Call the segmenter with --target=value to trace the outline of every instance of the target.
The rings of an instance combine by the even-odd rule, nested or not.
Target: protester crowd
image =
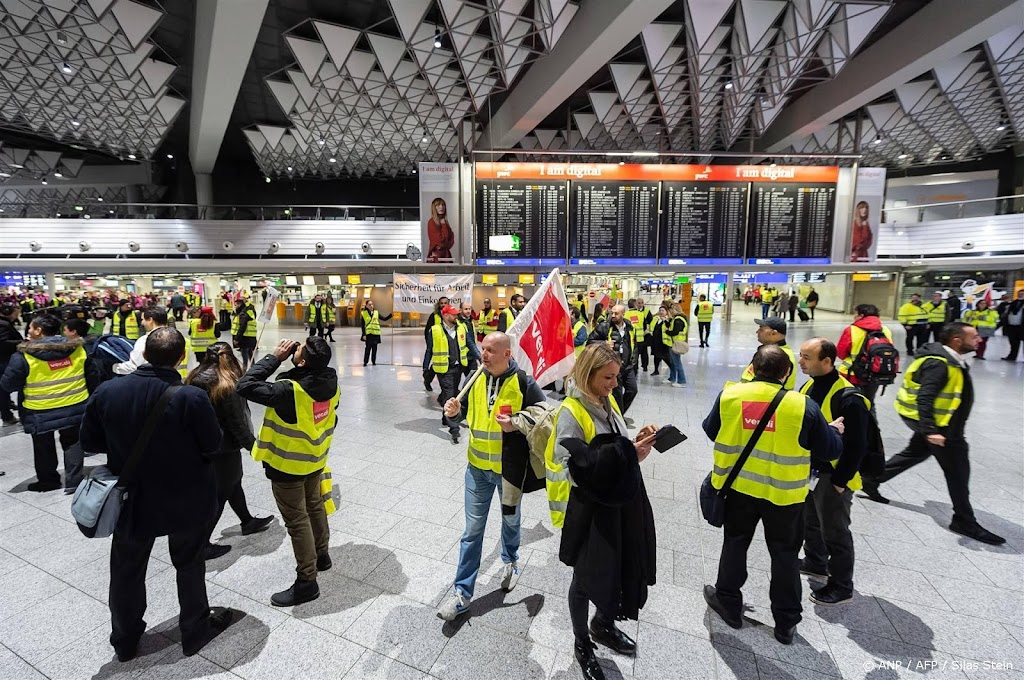
[[[110,597],[111,643],[120,662],[135,658],[145,629],[145,571],[156,537],[166,536],[177,578],[182,651],[193,655],[240,616],[238,612],[208,606],[204,563],[230,551],[211,536],[227,503],[238,517],[243,536],[266,530],[274,518],[251,515],[241,486],[243,449],[262,464],[295,556],[296,580],[268,598],[274,606],[296,606],[319,597],[317,574],[331,568],[328,515],[333,509],[328,458],[342,397],[332,360],[333,302],[321,299],[309,307],[309,336],[302,342],[283,340],[261,359],[256,359],[257,318],[252,303],[239,296],[228,319],[218,320],[202,300],[175,293],[162,307],[150,296],[55,298],[27,294],[0,301],[0,412],[5,427],[21,422],[32,440],[36,478],[27,488],[35,493],[62,489],[83,503],[92,480],[82,472],[85,455],[106,453],[106,470],[131,490],[113,530]],[[855,560],[850,525],[853,493],[887,504],[881,485],[933,456],[945,475],[954,511],[950,531],[992,545],[1005,540],[979,525],[969,497],[969,449],[964,430],[975,396],[966,354],[983,360],[986,343],[1000,327],[1011,343],[1007,360],[1016,360],[1024,330],[1024,290],[1014,299],[961,312],[940,295],[923,304],[916,295],[898,311],[907,335],[904,363],[874,304],[861,304],[839,338],[814,337],[795,348],[786,343],[794,298],[755,321],[759,346],[745,369],[721,390],[702,425],[713,446],[713,464],[701,490],[702,512],[724,535],[717,576],[703,591],[709,607],[730,627],[742,628],[746,555],[760,522],[772,562],[770,595],[777,641],[791,645],[802,614],[800,572],[817,582],[809,599],[820,606],[849,603],[854,591]],[[589,309],[581,295],[569,302],[575,365],[561,385],[540,385],[514,361],[509,331],[526,308],[526,298],[517,294],[499,311],[486,299],[480,311],[441,297],[424,328],[423,385],[429,393],[438,381],[442,423],[454,445],[468,431],[464,530],[450,596],[437,612],[449,622],[471,611],[491,498],[501,499],[501,589],[512,590],[520,579],[521,494],[545,490],[553,526],[562,528],[560,560],[574,570],[567,601],[575,637],[574,652],[584,678],[605,678],[593,650],[598,643],[622,654],[635,654],[637,644],[614,623],[623,618],[636,619],[655,580],[656,532],[639,465],[653,450],[664,451],[681,441],[671,427],[636,426],[627,415],[638,393],[638,374],[667,372],[664,384],[685,388],[684,356],[712,346],[715,305],[701,294],[689,310],[670,298],[649,310],[643,297]],[[894,407],[912,434],[906,448],[886,461],[876,415],[875,396],[887,384],[898,390]],[[360,338],[367,344],[362,365],[375,364],[383,317],[368,300],[360,314]],[[249,401],[267,407],[261,428],[252,429]],[[757,288],[749,298],[772,306],[777,290]],[[691,312],[698,326],[696,350],[688,328]],[[64,477],[58,473],[57,440],[64,453]]]

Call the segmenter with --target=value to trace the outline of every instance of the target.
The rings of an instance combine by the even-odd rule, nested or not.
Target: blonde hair
[[[612,363],[622,366],[622,358],[615,350],[604,343],[596,343],[587,345],[583,352],[577,357],[576,362],[569,376],[574,382],[577,389],[589,400],[599,403],[600,399],[591,389],[591,382],[595,373]]]

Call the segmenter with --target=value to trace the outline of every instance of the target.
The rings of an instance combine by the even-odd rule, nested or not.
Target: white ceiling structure
[[[449,159],[457,155],[460,123],[471,113],[482,110],[491,94],[509,88],[526,65],[547,53],[559,40],[576,14],[577,6],[567,0],[486,0],[486,4],[454,0],[439,0],[443,25],[426,20],[435,0],[390,0],[390,7],[402,38],[319,21],[311,21],[318,38],[310,40],[290,31],[283,37],[296,59],[296,67],[267,78],[266,85],[293,125],[289,128],[259,124],[244,132],[261,169],[268,175],[315,176],[412,173],[417,162]]]

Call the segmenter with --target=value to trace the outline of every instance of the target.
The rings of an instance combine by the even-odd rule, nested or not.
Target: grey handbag
[[[71,512],[81,532],[88,538],[105,538],[112,535],[118,523],[123,505],[127,497],[127,487],[131,484],[142,454],[149,442],[170,400],[183,385],[172,385],[165,390],[149,414],[139,437],[119,476],[115,475],[105,466],[98,466],[93,469],[89,477],[80,482],[73,496]]]

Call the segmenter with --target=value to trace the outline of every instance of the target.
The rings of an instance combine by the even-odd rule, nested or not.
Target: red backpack
[[[869,331],[866,336],[861,351],[852,364],[851,369],[853,374],[861,384],[870,385],[889,385],[894,383],[899,371],[899,353],[890,340],[882,331]]]

